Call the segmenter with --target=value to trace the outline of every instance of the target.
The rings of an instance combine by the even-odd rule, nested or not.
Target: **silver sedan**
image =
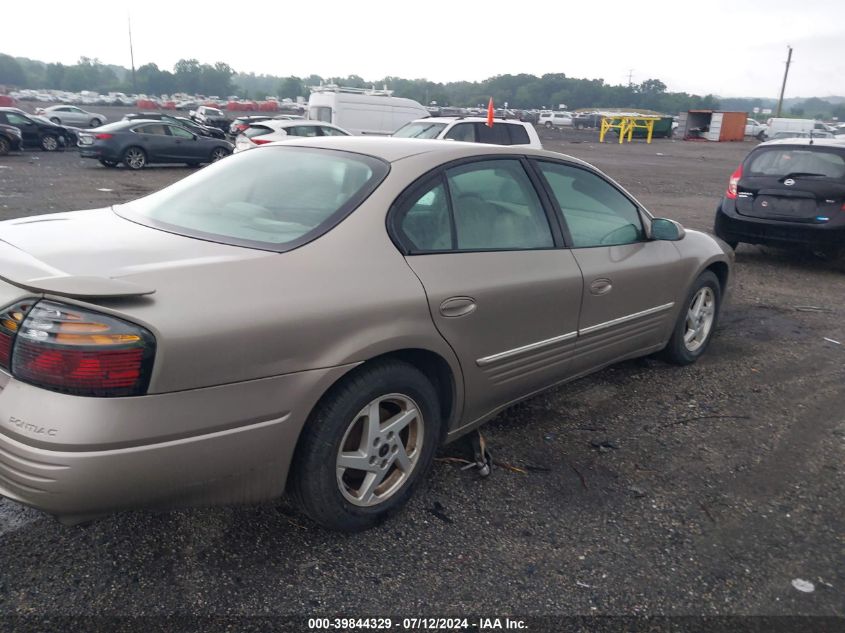
[[[95,128],[107,122],[107,117],[98,113],[89,112],[75,106],[69,105],[58,105],[36,110],[37,114],[59,125],[68,125],[76,127],[88,127]]]

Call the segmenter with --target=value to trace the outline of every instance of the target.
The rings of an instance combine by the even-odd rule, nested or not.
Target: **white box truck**
[[[411,99],[396,97],[388,90],[347,88],[334,85],[312,87],[308,105],[308,119],[328,122],[343,128],[357,135],[390,135],[405,124],[413,120],[429,116],[429,112],[419,103]]]

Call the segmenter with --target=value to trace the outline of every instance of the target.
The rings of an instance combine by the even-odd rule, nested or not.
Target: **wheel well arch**
[[[388,360],[397,360],[410,364],[423,373],[433,386],[437,392],[443,424],[441,430],[441,441],[445,438],[457,414],[458,396],[458,387],[457,378],[448,361],[439,354],[422,348],[403,348],[377,355],[366,360],[341,376],[325,390],[316,403],[314,409],[334,390],[337,385],[351,378],[364,368]]]
[[[720,289],[723,294],[727,287],[729,275],[729,266],[724,262],[720,261],[716,261],[707,266],[706,270],[713,272],[718,278],[720,285]]]

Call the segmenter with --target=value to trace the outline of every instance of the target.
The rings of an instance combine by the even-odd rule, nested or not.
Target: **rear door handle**
[[[474,312],[477,306],[474,299],[470,297],[452,297],[443,301],[440,305],[440,313],[445,317],[459,317],[468,315]]]
[[[606,294],[612,290],[612,283],[610,279],[604,278],[600,278],[594,280],[590,285],[590,290],[591,294],[596,295],[602,295]]]

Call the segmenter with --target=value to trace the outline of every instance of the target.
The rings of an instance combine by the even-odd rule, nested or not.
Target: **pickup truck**
[[[760,140],[764,140],[768,129],[768,125],[760,123],[752,118],[748,118],[745,130],[745,136],[750,136],[758,138]]]
[[[196,109],[189,112],[190,118],[201,125],[218,128],[226,132],[229,130],[230,122],[222,111],[217,108],[206,106],[198,106]]]

